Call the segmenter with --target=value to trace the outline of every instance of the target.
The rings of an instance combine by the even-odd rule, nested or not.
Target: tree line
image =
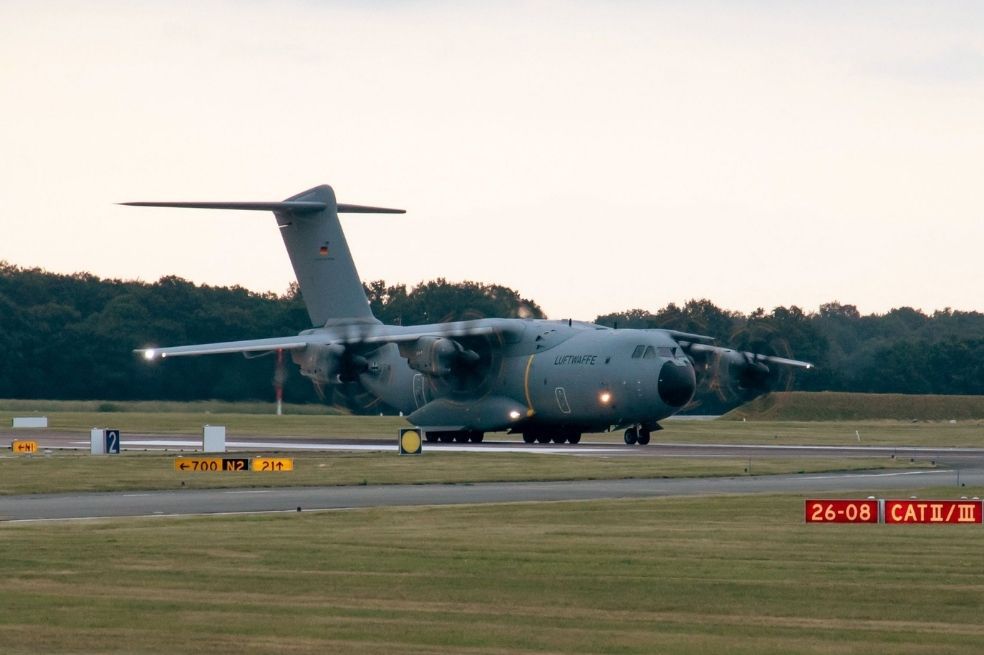
[[[170,275],[152,283],[99,278],[86,272],[63,276],[35,268],[25,269],[0,261],[0,398],[141,400],[272,399],[276,370],[275,357],[243,358],[240,354],[177,358],[149,363],[132,353],[136,349],[156,346],[214,342],[293,335],[312,326],[295,283],[284,294],[258,293],[243,288],[200,285]],[[469,282],[452,284],[440,278],[412,287],[373,282],[364,286],[374,314],[385,323],[414,324],[493,316],[541,318],[544,314],[534,302],[503,286]],[[285,368],[284,397],[289,402],[318,402],[318,391],[288,362]]]
[[[15,398],[132,400],[271,399],[275,369],[274,357],[247,359],[237,355],[167,360],[166,364],[145,362],[131,352],[136,348],[293,335],[311,325],[295,285],[282,294],[252,292],[240,287],[212,287],[169,276],[152,283],[103,279],[84,273],[64,275],[0,263],[0,397]],[[791,356],[817,363],[817,370],[794,378],[795,389],[911,393],[984,394],[984,313],[944,310],[928,315],[911,308],[900,308],[881,315],[861,315],[854,306],[831,302],[810,313],[794,306],[744,314],[719,308],[707,300],[692,300],[682,305],[670,304],[654,312],[638,309],[599,316],[595,322],[619,328],[667,328],[719,337],[719,344]],[[439,279],[411,286],[374,281],[364,285],[372,310],[383,322],[408,325],[485,317],[545,317],[537,303],[504,286],[472,282],[454,283]],[[291,402],[317,402],[315,389],[288,363],[284,397]]]
[[[655,312],[638,309],[596,317],[596,323],[627,328],[666,328],[718,337],[718,343],[739,349],[797,358],[816,364],[816,370],[795,375],[792,389],[885,393],[984,395],[984,314],[974,311],[941,310],[928,314],[910,307],[895,308],[884,314],[862,315],[854,305],[832,302],[821,305],[817,312],[807,312],[796,306],[775,308],[770,313],[761,308],[747,315],[718,308],[708,300],[691,300],[681,306],[672,303]]]

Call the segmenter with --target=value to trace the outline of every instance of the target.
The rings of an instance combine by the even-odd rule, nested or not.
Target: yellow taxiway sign
[[[26,454],[35,453],[38,451],[38,445],[36,441],[22,440],[13,440],[11,444],[11,448],[14,453]]]
[[[179,457],[174,460],[174,470],[181,472],[208,472],[231,471],[250,471],[250,459],[245,457],[237,458],[207,457]]]
[[[252,461],[252,470],[255,472],[289,472],[294,470],[294,460],[291,458],[258,458]]]

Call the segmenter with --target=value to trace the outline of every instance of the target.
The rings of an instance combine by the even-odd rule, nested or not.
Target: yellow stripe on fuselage
[[[532,416],[535,412],[532,402],[529,386],[530,373],[535,354],[529,357],[525,370],[524,379],[524,390],[528,408],[527,412],[527,416]]]

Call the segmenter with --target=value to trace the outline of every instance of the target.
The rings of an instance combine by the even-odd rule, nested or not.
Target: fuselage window
[[[631,356],[633,358],[640,358],[643,354],[645,349],[645,345],[639,345],[635,347],[635,348]]]
[[[654,346],[646,346],[643,358],[646,359],[651,359],[656,358],[656,352]]]

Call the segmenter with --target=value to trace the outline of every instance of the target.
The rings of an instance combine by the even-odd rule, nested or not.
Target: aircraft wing
[[[708,354],[712,353],[726,355],[732,353],[742,358],[748,363],[754,362],[768,364],[775,364],[807,369],[815,368],[812,363],[793,359],[744,351],[737,351],[732,349],[701,343],[688,343],[684,341],[680,341],[682,347],[690,354]]]
[[[141,354],[148,360],[161,359],[169,357],[206,355],[236,353],[267,352],[280,349],[289,350],[304,348],[309,344],[308,340],[302,337],[284,337],[263,339],[168,347],[138,349],[133,352]]]
[[[276,350],[296,350],[311,346],[339,345],[344,346],[379,345],[387,343],[399,343],[415,341],[423,337],[441,337],[454,339],[460,337],[489,335],[501,330],[495,325],[475,325],[464,322],[412,327],[351,325],[316,330],[296,336],[190,345],[146,348],[133,351],[150,360],[181,356],[194,356],[236,353],[269,352]]]

